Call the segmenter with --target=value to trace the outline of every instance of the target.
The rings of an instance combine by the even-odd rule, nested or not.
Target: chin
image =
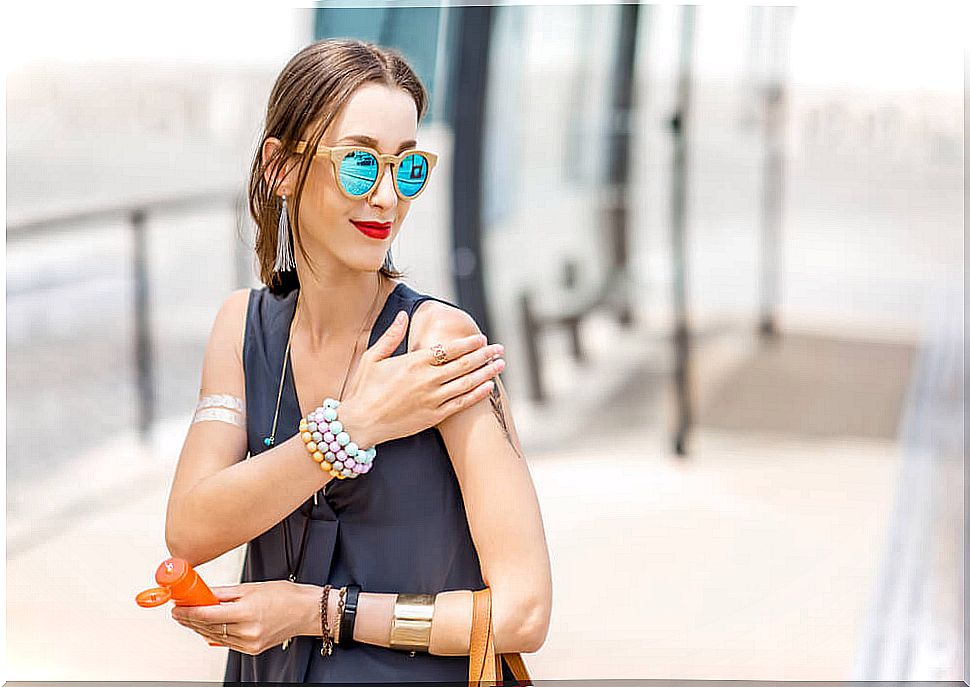
[[[384,264],[384,258],[387,251],[383,251],[376,257],[366,256],[362,256],[358,259],[348,260],[346,263],[348,267],[356,271],[363,272],[377,272]]]

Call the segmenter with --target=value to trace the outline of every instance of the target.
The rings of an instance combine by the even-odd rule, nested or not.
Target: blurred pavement
[[[893,438],[800,436],[775,430],[698,429],[688,460],[670,455],[666,429],[648,421],[631,423],[632,412],[646,419],[664,417],[666,379],[648,364],[648,346],[623,398],[624,408],[608,404],[597,423],[611,438],[610,451],[562,432],[554,449],[538,451],[539,432],[536,411],[513,406],[538,492],[553,563],[554,603],[551,631],[541,652],[525,657],[535,679],[623,678],[809,680],[848,680],[860,649],[899,484],[901,458]],[[166,555],[163,533],[166,500],[187,417],[159,423],[150,447],[141,449],[133,436],[118,437],[36,488],[49,512],[28,522],[8,521],[7,680],[221,680],[226,654],[171,621],[165,609],[138,609],[132,597],[153,584],[153,570]],[[725,379],[748,359],[733,337],[709,341],[699,353],[697,369],[707,391],[720,387],[706,372],[719,369]],[[242,547],[200,567],[210,585],[238,582]],[[887,375],[906,388],[908,356],[902,354]],[[701,393],[700,407],[717,409],[717,392]],[[58,636],[71,638],[51,650],[52,626]],[[931,679],[956,679],[958,666]],[[80,499],[72,494],[93,486],[97,490]],[[591,394],[594,403],[606,403],[607,397]]]

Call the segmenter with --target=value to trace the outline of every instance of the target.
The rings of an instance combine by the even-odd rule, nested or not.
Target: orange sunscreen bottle
[[[156,572],[155,579],[160,586],[142,591],[136,597],[136,603],[143,607],[155,607],[172,600],[176,606],[199,606],[216,605],[221,603],[198,574],[183,558],[169,558],[161,563]],[[223,646],[216,643],[208,642],[212,646]]]

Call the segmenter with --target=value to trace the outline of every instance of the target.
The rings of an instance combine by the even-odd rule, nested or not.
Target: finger
[[[216,597],[221,601],[232,601],[241,598],[244,594],[244,589],[239,585],[231,585],[227,586],[212,587],[211,590]]]
[[[366,351],[364,355],[374,362],[391,357],[402,341],[407,330],[408,315],[406,311],[400,311],[393,322],[375,343]]]
[[[437,381],[442,384],[463,376],[488,364],[504,353],[504,347],[500,344],[492,344],[475,350],[439,367],[440,372]]]
[[[440,342],[445,352],[446,360],[450,362],[471,352],[479,349],[487,343],[487,339],[482,333],[461,338],[445,342],[445,341]],[[422,363],[435,365],[435,358],[433,346],[414,351],[410,355],[418,356]]]
[[[191,607],[187,606],[177,606],[172,609],[171,614],[175,620],[211,624],[233,622],[237,620],[235,612],[236,603],[232,602],[227,602],[216,605]]]
[[[487,364],[468,374],[462,376],[442,385],[439,398],[443,402],[474,390],[484,383],[500,374],[505,368],[505,360],[500,358],[495,361]]]
[[[231,625],[228,636],[222,636],[222,628],[220,624],[218,630],[212,630],[204,628],[197,629],[191,628],[211,645],[215,645],[241,650],[241,645],[236,637],[232,635]]]
[[[493,381],[489,380],[474,389],[468,393],[461,395],[455,397],[438,407],[439,422],[462,410],[473,406],[488,397],[496,385]]]
[[[213,640],[224,643],[231,640],[238,635],[238,624],[232,623],[226,623],[226,636],[223,635],[223,623],[214,624],[210,624],[193,621],[179,621],[181,625],[197,633]]]

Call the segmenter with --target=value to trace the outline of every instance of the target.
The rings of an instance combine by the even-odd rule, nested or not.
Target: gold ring
[[[439,366],[449,362],[447,355],[442,344],[438,343],[431,347],[434,358],[431,364],[437,366]]]

